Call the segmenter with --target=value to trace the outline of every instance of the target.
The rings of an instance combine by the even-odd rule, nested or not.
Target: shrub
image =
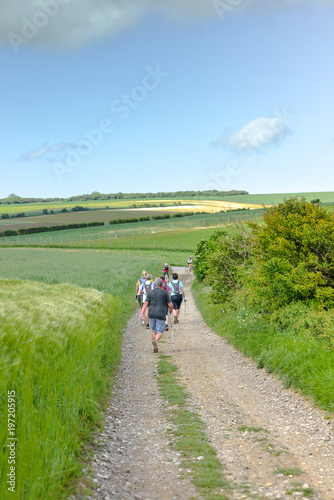
[[[281,331],[289,331],[294,334],[301,336],[307,339],[311,337],[323,341],[329,348],[334,348],[334,310],[326,311],[319,311],[314,305],[309,306],[301,302],[295,302],[284,307],[273,313],[271,317],[271,322]]]
[[[250,223],[255,242],[253,287],[267,304],[268,309],[273,311],[293,302],[302,302],[309,304],[315,301],[318,307],[327,309],[334,306],[334,215],[318,205],[306,202],[305,198],[291,198],[266,210],[263,225]]]

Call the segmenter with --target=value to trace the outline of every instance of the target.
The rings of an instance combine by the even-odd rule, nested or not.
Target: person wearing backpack
[[[184,292],[183,285],[178,279],[178,274],[173,272],[172,277],[172,281],[170,282],[171,294],[171,299],[173,306],[174,324],[178,323],[178,316],[179,318],[181,304],[183,300],[186,302],[186,298]]]
[[[161,338],[165,329],[165,324],[166,306],[172,313],[173,306],[167,291],[162,289],[163,280],[159,277],[154,280],[154,288],[149,292],[143,305],[140,318],[143,319],[146,312],[149,309],[148,315],[152,332],[152,336],[153,352],[158,353],[158,342]]]
[[[140,308],[142,308],[143,304],[144,289],[144,285],[146,281],[147,277],[147,271],[145,270],[143,270],[141,274],[141,278],[137,281],[136,286],[136,298],[138,301]],[[142,322],[143,326],[145,325],[145,321]]]
[[[143,286],[143,303],[145,302],[148,294],[153,290],[155,286],[153,282],[152,281],[152,275],[147,273],[145,282]],[[148,308],[147,308],[145,312],[145,319],[146,329],[149,329],[150,327],[149,321]]]

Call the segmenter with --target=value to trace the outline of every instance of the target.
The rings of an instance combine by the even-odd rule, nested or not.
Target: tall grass
[[[280,331],[265,318],[254,316],[251,311],[243,308],[231,309],[229,304],[211,304],[208,297],[209,289],[196,282],[193,286],[195,300],[207,324],[245,355],[254,359],[257,363],[258,368],[263,368],[269,373],[276,373],[282,380],[285,387],[291,386],[297,389],[303,394],[311,398],[320,407],[330,412],[334,412],[334,352],[319,340],[308,336],[304,338],[288,330]]]
[[[121,351],[122,330],[134,307],[135,284],[143,268],[160,275],[165,256],[135,255],[131,252],[76,251],[27,249],[2,249],[0,253],[0,277],[10,280],[0,279],[0,437],[3,452],[0,459],[0,472],[1,478],[0,499],[60,499],[68,495],[68,486],[81,470],[80,459],[86,439],[101,419],[101,406],[112,381],[112,373],[118,363]],[[7,391],[16,391],[16,489],[15,494],[7,490],[6,480],[9,472],[7,440]],[[21,281],[14,278],[22,278],[36,281]]]
[[[110,385],[112,371],[119,360],[122,331],[121,300],[91,289],[87,290],[71,285],[48,285],[30,282],[0,280],[0,339],[1,344],[0,357],[1,445],[5,451],[0,457],[1,483],[1,498],[36,499],[63,498],[63,487],[81,469],[76,457],[80,453],[85,437],[92,424],[99,421],[102,399]],[[9,472],[8,455],[6,448],[7,428],[7,391],[16,391],[16,489],[14,494],[7,489],[6,476]]]

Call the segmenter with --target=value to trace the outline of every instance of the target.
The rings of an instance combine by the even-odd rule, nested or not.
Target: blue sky
[[[160,0],[27,0],[4,0],[0,5],[1,106],[2,130],[0,198],[14,192],[20,196],[61,197],[94,192],[132,192],[213,189],[223,190],[242,189],[255,193],[333,191],[334,124],[333,80],[334,1],[272,0],[171,0],[167,2]]]

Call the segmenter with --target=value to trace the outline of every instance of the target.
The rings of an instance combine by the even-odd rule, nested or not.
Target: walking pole
[[[137,323],[138,317],[138,300],[136,296],[135,307],[135,319]]]
[[[172,317],[171,319],[171,314],[169,311],[169,318],[171,327],[172,339],[173,351],[175,350],[174,341],[173,326]]]
[[[185,318],[185,322],[186,320],[186,299],[184,302]]]

